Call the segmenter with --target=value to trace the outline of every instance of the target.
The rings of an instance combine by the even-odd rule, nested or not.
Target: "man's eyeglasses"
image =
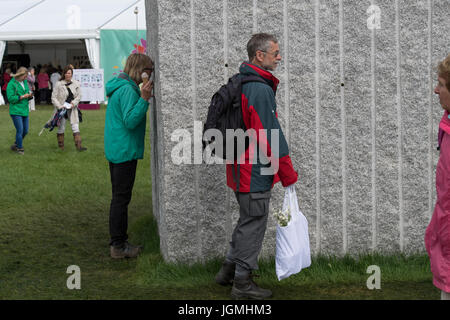
[[[258,50],[267,54],[273,55],[271,56],[276,57],[279,55],[280,55],[280,51],[276,51],[271,53],[272,52],[268,52],[263,50]]]

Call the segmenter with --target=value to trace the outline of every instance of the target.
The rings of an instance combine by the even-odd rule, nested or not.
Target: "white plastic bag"
[[[279,281],[299,272],[304,268],[311,266],[310,248],[308,228],[308,223],[306,218],[299,209],[295,189],[293,185],[286,188],[285,196],[283,206],[283,211],[290,207],[291,219],[286,227],[281,227],[277,223],[276,236],[276,254],[275,258],[276,262],[276,273]]]

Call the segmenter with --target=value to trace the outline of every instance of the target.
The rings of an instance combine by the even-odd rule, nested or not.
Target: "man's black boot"
[[[255,299],[259,300],[268,298],[272,296],[271,290],[265,289],[258,287],[256,283],[252,280],[253,274],[249,273],[243,277],[235,277],[234,280],[232,289],[231,293],[231,297],[235,299]]]
[[[221,269],[219,271],[216,275],[215,279],[216,283],[217,283],[224,286],[231,285],[233,284],[233,282],[235,271],[236,264],[232,262],[225,260],[222,265]]]

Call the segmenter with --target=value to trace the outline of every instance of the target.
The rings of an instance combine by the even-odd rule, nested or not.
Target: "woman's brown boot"
[[[81,137],[79,132],[73,134],[76,148],[79,151],[84,151],[88,149],[84,147],[82,147],[81,142]]]
[[[62,149],[63,151],[64,149],[64,133],[57,133],[57,135],[58,147]]]

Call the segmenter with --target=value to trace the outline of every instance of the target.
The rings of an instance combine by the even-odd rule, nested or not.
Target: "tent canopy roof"
[[[136,19],[138,23],[138,29],[146,30],[145,17],[145,2],[141,0],[37,0],[0,0],[0,4],[2,8],[0,16],[0,41],[53,40],[81,39],[100,38],[100,29],[111,29],[136,30]],[[134,14],[135,7],[138,7],[139,15]]]
[[[12,19],[24,11],[30,8],[40,2],[40,0],[1,0],[0,2],[2,10],[0,12],[0,25],[1,25]]]

